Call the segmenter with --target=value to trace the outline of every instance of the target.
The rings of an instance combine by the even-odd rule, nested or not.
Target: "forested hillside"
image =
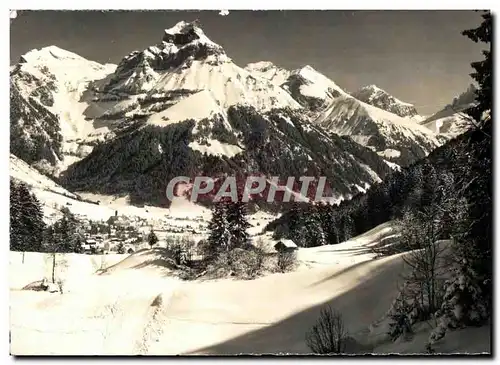
[[[165,194],[165,188],[171,179],[178,176],[194,177],[198,175],[214,177],[254,174],[279,177],[285,181],[288,177],[313,176],[326,176],[333,194],[338,197],[353,195],[367,184],[371,185],[387,176],[393,170],[381,157],[369,149],[355,143],[348,137],[340,137],[335,134],[327,134],[307,121],[300,112],[289,109],[274,109],[264,114],[249,106],[229,107],[226,124],[220,115],[198,121],[189,120],[164,126],[149,125],[137,126],[109,141],[96,147],[90,155],[70,167],[63,177],[63,182],[71,189],[91,191],[108,194],[129,194],[133,203],[150,203],[168,206],[169,202]],[[225,146],[238,152],[232,155],[218,150],[218,146]],[[279,205],[275,204],[271,208],[280,209]]]
[[[401,228],[399,239],[383,255],[406,252],[405,262],[411,269],[411,274],[405,277],[400,293],[389,312],[393,321],[390,336],[395,339],[410,332],[414,323],[433,319],[436,325],[430,335],[427,351],[432,353],[432,345],[446,334],[447,330],[465,326],[485,324],[491,316],[492,282],[492,154],[492,103],[491,48],[483,52],[484,60],[472,63],[474,71],[471,75],[480,86],[476,93],[476,104],[466,111],[474,128],[433,152],[425,159],[391,176],[383,182],[370,188],[367,192],[337,206],[297,206],[277,220],[267,226],[267,230],[274,230],[275,236],[292,238],[300,246],[313,246],[338,243],[368,230],[383,222],[394,220]],[[492,14],[487,12],[482,14],[483,22],[478,28],[464,31],[464,35],[476,42],[483,42],[490,46],[492,34]]]

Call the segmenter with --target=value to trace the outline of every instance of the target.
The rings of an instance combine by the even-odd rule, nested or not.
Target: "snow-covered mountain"
[[[421,157],[437,145],[432,138],[432,132],[418,125],[412,127],[399,121],[399,117],[354,99],[331,80],[309,66],[288,72],[269,63],[258,63],[242,68],[235,64],[221,46],[210,40],[196,22],[181,22],[166,30],[160,42],[142,51],[134,51],[122,59],[118,66],[96,64],[70,52],[51,47],[28,53],[11,72],[11,98],[14,102],[13,135],[17,137],[12,152],[31,164],[42,162],[56,166],[62,171],[61,180],[68,188],[108,194],[129,195],[133,201],[163,203],[166,184],[175,176],[242,174],[254,173],[282,177],[308,175],[329,177],[334,195],[341,199],[349,196],[384,178],[395,166],[392,162],[401,163]],[[352,128],[332,127],[343,117],[341,111],[354,107],[356,116],[351,118]],[[310,116],[321,113],[316,125],[310,123]],[[332,133],[351,135],[360,145],[349,139]],[[388,115],[376,116],[372,109]],[[328,128],[327,134],[317,124]],[[429,136],[417,131],[424,129]]]
[[[397,115],[401,117],[414,117],[419,115],[414,105],[401,101],[375,85],[368,85],[353,93],[352,96],[361,101]]]
[[[301,107],[292,97],[277,85],[267,79],[253,76],[250,72],[233,63],[221,46],[211,41],[196,23],[180,22],[171,28],[166,29],[161,43],[141,51],[136,51],[122,59],[108,83],[104,86],[102,100],[116,99],[120,100],[111,111],[101,116],[117,118],[129,117],[136,114],[149,116],[164,110],[183,99],[205,90],[204,99],[210,99],[206,113],[220,113],[220,108],[224,109],[237,104],[249,104],[261,110],[289,107],[295,109]]]
[[[181,22],[165,31],[161,42],[142,51],[136,51],[123,58],[119,65],[101,65],[54,46],[32,51],[21,57],[20,62],[11,69],[11,132],[13,140],[11,151],[25,160],[48,172],[56,174],[87,155],[96,144],[119,133],[120,129],[141,118],[148,118],[148,123],[160,125],[192,118],[205,118],[218,115],[225,119],[225,111],[230,105],[243,104],[251,105],[261,110],[286,107],[298,110],[301,106],[285,91],[267,79],[256,77],[234,64],[221,47],[206,37],[201,29],[194,23]]]
[[[286,181],[288,176],[326,176],[335,197],[339,200],[351,196],[370,185],[383,179],[391,170],[390,166],[375,153],[355,143],[349,139],[327,134],[307,121],[302,111],[288,108],[262,112],[251,106],[231,106],[227,112],[227,120],[217,115],[197,121],[190,119],[180,122],[161,125],[147,123],[96,147],[88,157],[70,167],[64,176],[67,185],[74,189],[106,194],[128,194],[134,203],[145,202],[169,206],[164,193],[167,183],[175,176],[204,176],[221,177],[227,175],[251,175],[278,176]]]
[[[245,69],[252,73],[253,75],[267,79],[280,86],[290,94],[300,105],[313,112],[320,110],[327,103],[336,97],[347,94],[344,90],[333,81],[309,65],[290,71],[277,66],[270,62],[265,61],[248,64]]]
[[[435,148],[442,144],[433,132],[408,118],[404,118],[389,112],[365,103],[351,96],[341,96],[334,99],[327,108],[323,110],[314,122],[325,129],[341,135],[351,136],[357,143],[373,149],[381,156],[400,165],[406,165],[424,157]]]
[[[475,93],[476,87],[471,84],[467,90],[454,98],[452,102],[439,111],[423,121],[421,123],[435,133],[438,133],[450,138],[454,137],[465,132],[472,127],[470,120],[470,118],[463,112],[474,105],[476,96]]]
[[[348,94],[334,82],[327,77],[308,65],[293,71],[282,86],[286,90],[289,92],[291,96],[303,106],[312,111],[317,111],[324,107],[329,102],[335,98],[341,96]]]
[[[18,64],[11,68],[10,76],[11,128],[11,152],[29,163],[37,163],[38,167],[54,173],[52,166],[66,166],[88,154],[91,150],[95,139],[107,132],[107,128],[97,125],[86,117],[86,110],[91,102],[89,87],[92,83],[103,78],[114,69],[115,65],[103,65],[85,59],[77,55],[54,46],[50,46],[37,50],[33,50],[22,56]]]
[[[261,62],[250,63],[245,66],[245,70],[249,72],[254,75],[267,79],[277,85],[282,85],[287,79],[290,76],[291,72],[272,63],[268,61],[259,61]]]

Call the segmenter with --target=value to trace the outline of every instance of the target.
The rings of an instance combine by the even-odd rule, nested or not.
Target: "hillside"
[[[319,114],[314,123],[326,130],[341,135],[349,135],[355,142],[372,149],[384,158],[401,166],[405,166],[415,162],[425,157],[434,149],[444,143],[432,131],[407,118],[404,118],[360,101],[350,96],[341,96],[332,100]]]
[[[362,233],[390,220],[401,218],[404,212],[426,207],[430,195],[438,199],[439,192],[453,181],[463,187],[465,198],[474,202],[478,200],[487,209],[487,198],[484,203],[479,197],[490,192],[485,188],[489,183],[491,175],[477,176],[480,171],[491,172],[491,140],[488,136],[491,131],[491,124],[484,130],[475,130],[464,133],[443,146],[436,149],[425,158],[403,169],[396,171],[382,182],[373,186],[365,192],[361,192],[350,200],[341,202],[338,206],[323,206],[304,208],[297,205],[268,225],[265,229],[274,232],[275,237],[289,237],[299,243],[314,242],[319,238],[325,239],[329,242],[340,242]],[[487,235],[491,233],[481,232]]]
[[[307,122],[300,112],[286,109],[262,113],[251,107],[233,107],[228,110],[226,121],[221,116],[199,121],[191,120],[159,126],[147,123],[96,148],[87,158],[72,166],[64,175],[63,182],[73,189],[92,191],[107,194],[128,193],[134,202],[146,202],[169,206],[165,194],[166,185],[173,177],[201,175],[219,177],[229,174],[237,175],[258,174],[285,179],[289,176],[327,176],[334,198],[341,199],[356,193],[359,189],[383,179],[391,170],[384,160],[369,150],[335,135],[330,136]]]
[[[184,282],[163,274],[165,270],[150,260],[148,255],[134,254],[137,265],[141,265],[141,256],[148,258],[140,271],[119,263],[111,274],[97,275],[88,270],[81,270],[78,281],[71,280],[73,271],[62,271],[62,277],[67,277],[66,293],[62,295],[18,290],[30,280],[44,275],[44,266],[26,264],[43,261],[42,254],[27,254],[23,265],[20,256],[11,253],[9,271],[12,277],[30,268],[32,275],[23,275],[24,281],[19,280],[11,284],[11,352],[16,355],[41,354],[66,355],[156,355],[197,354],[214,355],[270,353],[305,354],[309,352],[305,342],[305,333],[316,320],[320,309],[329,304],[341,311],[352,339],[347,348],[348,353],[384,352],[424,352],[428,328],[419,330],[419,339],[411,342],[392,343],[385,333],[388,325],[386,312],[397,293],[397,287],[386,284],[403,271],[404,265],[400,255],[374,261],[367,249],[392,233],[390,227],[386,225],[341,245],[299,250],[299,259],[303,264],[303,268],[293,273],[276,274],[250,281],[225,280]],[[452,332],[435,346],[439,352],[457,352],[457,339],[475,333],[475,341],[461,341],[460,352],[489,352],[489,327]],[[89,256],[72,254],[66,258],[80,267],[91,267]],[[103,263],[107,267],[117,261],[113,258]]]

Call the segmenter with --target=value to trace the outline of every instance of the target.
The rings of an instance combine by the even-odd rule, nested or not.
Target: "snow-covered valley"
[[[42,278],[50,271],[50,257],[41,253],[25,253],[24,262],[21,253],[11,252],[9,269],[10,281],[11,331],[11,353],[18,355],[97,355],[258,354],[274,353],[303,354],[310,352],[305,342],[305,332],[315,321],[321,308],[328,303],[341,311],[352,340],[347,353],[409,353],[424,352],[426,337],[431,328],[421,328],[413,341],[393,343],[387,336],[387,311],[397,292],[397,286],[387,284],[393,282],[405,269],[400,255],[375,260],[369,248],[394,234],[391,226],[386,224],[350,241],[338,245],[298,250],[300,266],[296,271],[284,274],[278,273],[249,281],[225,279],[213,281],[183,281],[169,275],[169,269],[154,261],[154,253],[147,251],[133,254],[134,265],[119,263],[128,255],[95,256],[67,254],[58,258],[58,266],[64,267],[60,274],[65,280],[64,294],[20,290],[24,286]],[[489,351],[489,327],[453,331],[436,345],[436,351],[480,353]],[[105,275],[98,275],[97,270],[114,265],[114,271]],[[473,334],[475,340],[464,340]]]

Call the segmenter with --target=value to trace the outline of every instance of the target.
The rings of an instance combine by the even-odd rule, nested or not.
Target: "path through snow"
[[[19,279],[11,285],[11,354],[105,355],[142,355],[276,353],[309,353],[304,337],[307,330],[314,324],[322,307],[328,303],[341,312],[348,330],[355,340],[350,346],[350,352],[378,352],[376,345],[387,351],[425,351],[425,344],[421,339],[411,345],[405,344],[398,346],[387,341],[384,317],[397,293],[397,281],[403,269],[403,261],[399,255],[374,260],[370,247],[395,234],[392,227],[386,223],[352,240],[338,245],[299,250],[298,258],[304,263],[300,270],[285,274],[275,274],[249,281],[224,280],[210,281],[181,281],[171,276],[168,269],[152,262],[149,254],[136,256],[135,260],[147,260],[139,268],[129,259],[116,265],[105,275],[96,275],[90,269],[91,265],[79,266],[80,281],[72,280],[68,292],[62,295],[19,290]],[[26,278],[43,277],[45,272],[43,265],[27,265],[11,258],[10,271],[11,276],[35,269]],[[476,340],[475,346],[467,351],[478,351],[490,345]],[[89,255],[79,255],[80,260],[89,260]]]

